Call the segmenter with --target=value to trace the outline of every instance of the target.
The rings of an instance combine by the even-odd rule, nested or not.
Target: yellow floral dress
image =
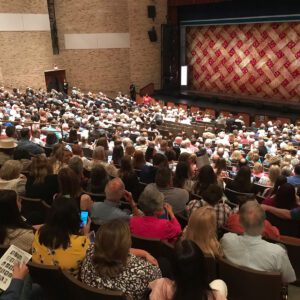
[[[90,244],[89,238],[85,236],[73,235],[70,236],[70,243],[68,248],[64,249],[62,247],[55,249],[51,249],[39,243],[39,236],[38,232],[36,232],[32,246],[32,261],[39,264],[50,265],[58,266],[63,269],[67,269],[71,271],[76,276],[83,260],[85,258],[86,252]]]

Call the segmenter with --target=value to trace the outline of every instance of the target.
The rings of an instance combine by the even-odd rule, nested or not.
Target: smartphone
[[[108,158],[108,162],[109,164],[112,160],[112,155],[109,155]]]
[[[86,225],[88,221],[88,211],[84,210],[83,209],[80,213],[81,225],[82,226]]]

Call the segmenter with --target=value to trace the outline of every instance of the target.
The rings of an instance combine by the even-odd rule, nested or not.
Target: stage
[[[258,115],[263,116],[278,117],[289,118],[292,122],[296,122],[298,120],[300,112],[300,103],[286,103],[277,101],[273,101],[269,99],[264,99],[252,97],[239,96],[235,96],[201,92],[192,90],[179,90],[167,91],[159,90],[154,93],[153,97],[158,100],[163,100],[165,103],[169,102],[173,102],[176,104],[184,104],[190,106],[198,106],[202,108],[211,108],[215,110],[217,116],[220,111],[228,111],[236,114],[240,112],[249,114],[253,118]]]

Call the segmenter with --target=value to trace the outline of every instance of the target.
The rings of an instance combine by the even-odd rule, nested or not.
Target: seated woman
[[[215,280],[209,284],[208,279],[208,274],[206,268],[205,258],[204,254],[197,245],[197,244],[190,240],[184,240],[176,245],[175,251],[174,268],[174,281],[167,278],[158,279],[150,283],[149,286],[151,290],[150,300],[180,300],[193,299],[222,300],[226,299],[227,293],[227,285],[221,280]]]
[[[27,252],[31,252],[31,248],[34,237],[33,228],[26,224],[22,217],[20,213],[21,207],[21,202],[15,191],[11,190],[1,190],[0,193],[0,244],[7,245],[7,246],[14,245],[22,249]]]
[[[54,195],[59,191],[57,175],[54,175],[52,168],[49,162],[45,156],[40,155],[36,157],[32,158],[32,163],[31,163],[29,175],[27,179],[26,186],[26,196],[33,198],[39,198],[44,200],[51,205]]]
[[[192,180],[193,172],[189,163],[185,161],[181,161],[180,163],[179,161],[176,167],[175,174],[173,180],[173,186],[175,187],[184,189],[188,191],[189,192],[191,192],[193,188],[193,184]]]
[[[108,181],[109,181],[109,177],[103,165],[99,164],[95,164],[92,168],[90,174],[90,179],[88,180],[87,187],[87,191],[93,193],[100,194],[104,193],[105,187]]]
[[[196,199],[192,200],[187,204],[186,208],[188,216],[190,216],[194,211],[203,206],[208,205],[214,208],[216,212],[217,220],[217,224],[218,228],[222,227],[232,212],[232,210],[227,204],[223,202],[222,198],[223,194],[223,189],[219,186],[216,184],[211,184],[202,195],[203,201],[201,198],[200,200]]]
[[[283,183],[285,184],[280,185],[277,190],[275,194],[275,197],[268,197],[261,203],[272,206],[279,208],[286,209],[290,210],[299,206],[299,200],[297,196],[296,195],[296,191],[294,186],[288,183]]]
[[[130,222],[130,229],[132,234],[146,238],[153,238],[172,241],[176,240],[181,232],[181,227],[174,214],[172,207],[167,202],[164,206],[164,195],[158,191],[155,185],[148,185],[144,190],[141,195],[138,202],[140,208],[145,215],[143,216],[135,216],[131,217]],[[169,218],[170,219],[160,219],[159,217],[163,216],[166,212]]]
[[[19,161],[15,160],[7,160],[3,165],[0,170],[0,189],[4,189],[13,190],[19,194],[25,194],[25,187],[27,179],[26,176],[22,175],[21,172],[23,167],[21,163]]]
[[[120,164],[120,168],[118,172],[118,175],[122,180],[125,186],[126,190],[132,193],[133,199],[137,201],[140,193],[140,189],[138,177],[134,171],[132,163],[131,157],[126,155],[121,159]]]
[[[217,184],[217,176],[214,171],[212,167],[209,165],[204,165],[204,166],[200,168],[194,187],[193,193],[198,195],[201,196],[203,192],[207,189],[210,184]]]
[[[90,210],[91,206],[93,202],[88,194],[84,193],[82,187],[81,187],[79,178],[76,174],[71,168],[67,167],[65,167],[60,170],[58,174],[59,194],[58,192],[57,196],[64,196],[72,198],[75,202],[77,204],[78,210]]]
[[[140,150],[136,150],[133,155],[133,165],[134,169],[139,170],[141,170],[144,166],[146,163],[144,152]]]
[[[227,220],[225,225],[226,229],[235,233],[242,234],[243,234],[245,230],[240,223],[240,216],[239,212],[234,212],[236,213],[231,214]],[[280,233],[277,227],[273,226],[272,225],[268,220],[265,220],[264,223],[263,236],[275,239],[279,239],[280,237]],[[239,210],[246,202],[250,201],[254,201],[256,199],[246,199],[245,201],[241,200],[239,206]]]
[[[254,162],[252,174],[258,181],[263,175],[264,177],[263,166],[261,163],[257,162],[255,164]]]
[[[237,192],[244,193],[253,193],[254,191],[254,187],[252,183],[251,182],[251,169],[247,166],[242,166],[239,170],[236,176],[233,181],[229,181],[226,186],[226,188],[233,190]]]
[[[84,164],[84,168],[88,170],[91,170],[94,165],[99,164],[103,165],[105,169],[109,176],[113,177],[117,177],[118,175],[118,171],[114,165],[109,163],[107,163],[107,158],[106,156],[104,147],[100,146],[97,146],[94,150],[92,156],[92,160],[89,162],[85,162]]]
[[[280,167],[277,165],[272,165],[269,169],[269,173],[262,176],[258,182],[258,184],[267,186],[272,187],[273,187],[277,179],[281,172]]]
[[[199,208],[194,211],[189,219],[188,224],[185,231],[184,230],[183,238],[195,242],[204,254],[210,256],[215,257],[219,257],[223,255],[220,245],[217,239],[217,222],[216,213],[214,209],[210,206],[204,206]]]
[[[64,269],[68,269],[76,274],[86,254],[86,252],[90,244],[90,240],[87,236],[89,232],[90,222],[82,228],[82,236],[80,233],[80,228],[81,222],[78,209],[75,202],[71,197],[61,196],[54,199],[49,216],[44,225],[36,232],[32,246],[32,261],[36,263],[47,265],[53,265],[58,266]]]
[[[274,198],[279,187],[283,184],[287,183],[287,177],[282,175],[279,175],[276,180],[274,186],[266,189],[265,190],[262,195],[265,198]]]
[[[136,300],[141,299],[146,290],[149,283],[150,282],[161,277],[161,273],[158,267],[152,265],[143,259],[136,256],[130,253],[131,241],[130,231],[127,223],[119,219],[115,219],[106,223],[101,226],[96,235],[95,244],[92,243],[82,264],[80,275],[82,282],[90,286],[102,289],[106,289],[119,290],[125,293],[131,299]]]

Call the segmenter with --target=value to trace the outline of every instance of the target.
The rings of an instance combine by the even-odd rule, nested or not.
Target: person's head
[[[59,170],[58,176],[59,190],[61,195],[66,196],[70,196],[68,197],[74,198],[78,197],[81,191],[80,181],[78,176],[77,175],[72,169],[68,167],[65,167]]]
[[[7,235],[7,229],[28,228],[22,218],[20,213],[21,207],[21,202],[18,197],[16,192],[12,190],[1,190],[0,193],[0,244],[4,244],[4,241]]]
[[[281,172],[280,167],[277,165],[272,165],[269,169],[269,178],[273,186]]]
[[[34,179],[34,184],[36,184],[43,183],[46,176],[52,174],[53,172],[53,170],[48,160],[45,156],[41,155],[37,156],[32,158],[32,162],[30,166],[30,173],[29,173]]]
[[[298,175],[299,177],[300,173],[300,164],[298,164],[294,167],[294,171],[295,175]]]
[[[54,249],[61,247],[64,249],[68,248],[70,245],[70,235],[78,235],[80,227],[80,220],[79,211],[75,201],[73,198],[65,196],[59,196],[54,199],[51,207],[50,212],[47,218],[44,226],[42,226],[39,232],[39,242],[47,247],[47,248]]]
[[[143,151],[139,150],[137,150],[134,152],[133,159],[133,167],[136,169],[140,169],[146,164],[145,157]]]
[[[158,168],[156,173],[155,180],[156,185],[160,188],[164,188],[171,187],[173,183],[173,179],[172,172],[168,167],[163,166]]]
[[[272,195],[275,195],[279,187],[284,184],[287,183],[287,177],[283,175],[279,175],[276,180],[272,191]]]
[[[186,180],[190,178],[191,176],[190,164],[187,162],[181,161],[183,162],[178,162],[178,163],[176,167],[175,174],[173,182],[175,187],[183,188]]]
[[[125,155],[127,155],[131,157],[133,157],[135,151],[135,147],[131,144],[130,144],[126,146],[125,151]]]
[[[131,158],[131,157],[127,155],[121,158],[120,165],[119,174],[121,177],[127,174],[131,174],[135,172],[134,171]]]
[[[238,171],[236,176],[234,180],[241,188],[245,186],[249,186],[251,183],[251,170],[249,166],[242,166]]]
[[[72,151],[73,155],[79,156],[82,157],[83,155],[83,151],[81,145],[77,144],[73,144],[72,147]]]
[[[243,227],[248,235],[255,236],[261,235],[261,234],[263,230],[265,217],[265,213],[261,206],[260,205],[256,200],[251,200],[253,201],[248,201],[240,207],[239,213],[240,215],[240,222]]]
[[[10,138],[15,138],[16,136],[16,131],[15,126],[8,126],[7,128],[6,126],[5,132],[7,137]]]
[[[83,162],[81,158],[77,156],[73,156],[69,161],[68,164],[69,168],[73,170],[79,178],[81,178],[83,174]]]
[[[23,139],[30,139],[30,132],[29,128],[22,128],[20,132],[20,137]]]
[[[64,158],[64,148],[63,144],[55,144],[53,147],[51,155],[51,160],[54,164],[54,162],[58,162],[62,163]]]
[[[263,171],[263,167],[261,163],[257,162],[255,163],[254,164],[253,169],[253,173],[254,175],[259,174],[261,174]]]
[[[166,156],[160,153],[156,153],[155,155],[154,153],[153,160],[153,166],[159,167],[160,166],[168,166],[168,162]]]
[[[78,142],[77,130],[73,128],[71,129],[70,129],[69,133],[68,142],[70,143],[74,143]]]
[[[93,262],[96,270],[99,275],[110,278],[118,276],[126,266],[128,257],[128,254],[131,247],[131,235],[128,224],[125,220],[116,219],[105,223],[101,226],[97,232],[95,240],[95,249],[93,257]]]
[[[238,161],[243,158],[241,151],[237,150],[233,151],[233,152],[231,156],[231,160],[234,161]]]
[[[109,177],[104,167],[100,164],[96,164],[92,167],[90,175],[90,179],[92,190],[94,186],[95,187],[98,187],[99,189],[103,188],[103,192],[106,185],[109,180]]]
[[[288,183],[284,183],[279,186],[276,192],[275,201],[276,207],[285,209],[289,209],[289,210],[296,207],[297,205],[296,194],[295,187],[292,185]]]
[[[281,175],[286,176],[284,177],[288,177],[292,175],[292,170],[290,166],[284,165],[286,166],[282,166],[281,169]]]
[[[49,132],[46,137],[46,146],[52,146],[58,143],[58,139],[55,133],[51,132]]]
[[[184,240],[177,243],[175,249],[174,272],[174,277],[176,289],[175,288],[175,293],[172,299],[174,300],[197,299],[207,299],[207,292],[211,290],[209,286],[207,268],[206,269],[205,257],[203,253],[196,243],[190,240]]]
[[[200,195],[207,189],[210,184],[214,184],[217,183],[217,177],[213,169],[210,165],[205,165],[201,167],[198,174],[195,189],[196,193]]]
[[[194,211],[193,212],[190,217],[185,235],[185,238],[194,241],[200,248],[205,254],[212,256],[218,256],[221,254],[220,245],[218,241],[216,236],[217,228],[217,224],[216,213],[214,208],[210,206],[203,206]]]
[[[154,143],[149,143],[145,153],[145,159],[147,162],[151,162],[152,161],[154,156],[156,152],[155,145]]]
[[[105,191],[106,199],[113,202],[119,202],[124,195],[125,189],[125,187],[123,181],[119,178],[115,178],[111,180],[106,184]]]
[[[109,150],[109,147],[108,142],[106,137],[104,136],[105,137],[100,137],[96,142],[96,147],[101,146],[105,149],[103,150]]]
[[[22,165],[20,161],[14,160],[7,160],[2,166],[0,170],[0,178],[4,180],[12,180],[17,178],[20,176],[22,169]]]
[[[223,195],[223,189],[217,184],[210,184],[206,190],[202,193],[202,197],[209,205],[214,206],[219,203]]]
[[[105,150],[103,146],[97,146],[94,150],[92,156],[93,160],[97,160],[106,162],[107,159],[106,158]]]
[[[146,216],[158,216],[162,214],[163,214],[164,196],[155,186],[156,185],[148,185],[144,190],[140,196],[138,201],[140,209],[141,209]]]
[[[114,163],[115,164],[120,165],[122,157],[124,156],[124,151],[122,146],[120,145],[116,145],[115,147],[114,145],[112,156],[112,160]]]

